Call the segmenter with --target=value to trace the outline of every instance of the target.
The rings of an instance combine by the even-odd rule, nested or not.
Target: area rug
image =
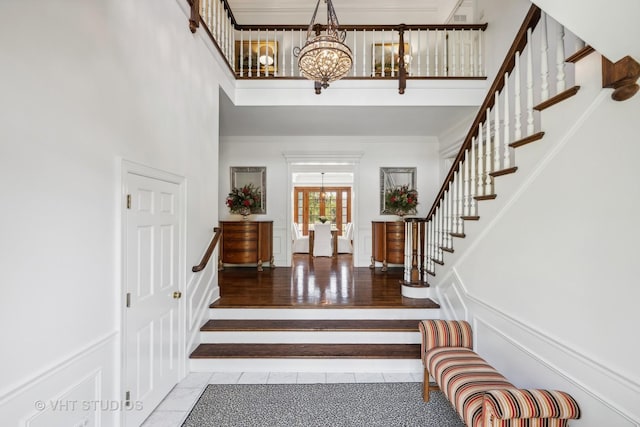
[[[326,427],[410,427],[414,426],[455,427],[465,427],[459,417],[441,392],[432,392],[430,402],[424,403],[421,396],[421,383],[340,383],[336,384],[281,384],[251,385],[243,384],[223,385],[211,384],[206,388],[184,423],[182,427]]]

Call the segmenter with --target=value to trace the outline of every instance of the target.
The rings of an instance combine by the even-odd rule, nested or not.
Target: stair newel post
[[[541,101],[546,101],[549,97],[549,80],[548,53],[548,44],[547,21],[547,16],[543,11],[540,21],[540,33],[541,37],[540,54],[540,60],[541,94]]]
[[[420,220],[417,218],[409,218],[405,220],[405,230],[407,237],[406,241],[407,251],[410,255],[406,257],[405,266],[405,283],[418,284],[421,282],[419,263],[418,261],[419,257],[418,247],[419,237],[419,229],[418,224]]]
[[[565,30],[564,26],[559,23],[556,23],[558,29],[558,33],[556,36],[556,66],[557,70],[556,77],[556,95],[564,91],[566,87],[565,60],[565,49],[564,45],[565,41]]]
[[[527,98],[526,109],[527,107],[527,136],[531,136],[534,132],[534,118],[533,114],[534,102],[533,98],[534,94],[533,81],[533,63],[532,52],[533,48],[532,41],[532,31],[529,27],[527,31],[527,53],[526,76]]]
[[[504,116],[503,139],[503,164],[502,168],[505,169],[509,168],[511,164],[509,143],[510,141],[510,115],[509,92],[509,77],[508,73],[505,73],[504,78],[505,85],[504,86]]]
[[[514,70],[512,74],[514,75],[514,140],[517,141],[522,138],[521,121],[521,95],[520,62],[520,52],[516,52]]]
[[[477,184],[478,188],[477,193],[479,195],[484,195],[485,174],[484,170],[485,154],[484,155],[485,150],[483,138],[482,123],[479,123],[478,128],[478,162],[477,160],[478,168],[478,180]]]

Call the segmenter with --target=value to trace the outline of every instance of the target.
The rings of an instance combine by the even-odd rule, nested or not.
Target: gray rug
[[[184,423],[182,427],[297,427],[343,427],[408,427],[412,426],[465,427],[459,417],[441,392],[432,392],[430,402],[422,402],[420,383],[385,383],[341,384],[318,384],[220,385],[214,384],[208,385]]]

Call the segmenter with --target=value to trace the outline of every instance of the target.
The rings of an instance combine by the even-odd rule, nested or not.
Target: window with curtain
[[[309,226],[319,221],[319,217],[326,217],[339,231],[339,235],[343,235],[347,223],[351,222],[351,187],[328,187],[324,186],[324,198],[321,194],[321,187],[294,187],[294,220],[304,235],[308,235]]]

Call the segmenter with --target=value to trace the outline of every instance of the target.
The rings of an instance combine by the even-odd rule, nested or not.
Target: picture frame
[[[266,172],[266,166],[254,167],[238,167],[232,166],[230,169],[230,182],[231,186],[230,191],[234,188],[239,188],[250,184],[257,188],[259,188],[261,193],[261,208],[252,213],[259,214],[266,214],[267,204]]]
[[[416,189],[416,167],[380,167],[380,215],[392,215],[396,214],[385,205],[385,195],[388,190],[406,185],[411,190]]]
[[[392,74],[397,75],[399,72],[399,53],[400,43],[374,43],[372,46],[372,61],[373,65],[372,76],[391,76]],[[410,58],[410,47],[409,43],[404,43],[405,58]],[[409,63],[405,62],[405,70],[409,71]]]
[[[277,72],[278,45],[278,41],[269,41],[246,40],[235,42],[235,67],[237,75],[248,75],[267,74],[272,75]]]

